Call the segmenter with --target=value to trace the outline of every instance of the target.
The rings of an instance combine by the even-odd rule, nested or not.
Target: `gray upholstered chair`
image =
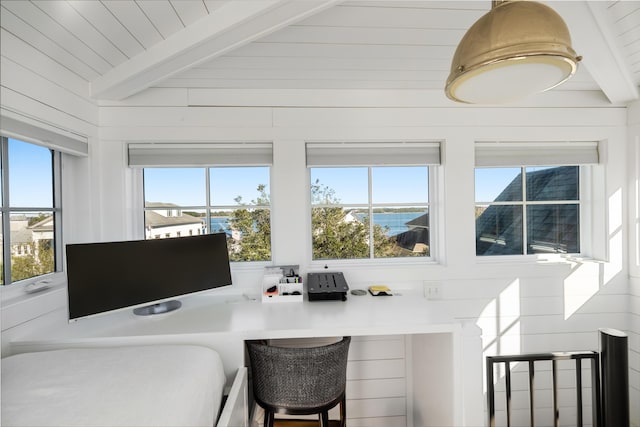
[[[255,400],[265,410],[264,427],[273,427],[275,414],[305,415],[319,414],[320,427],[329,427],[328,411],[340,403],[340,426],[344,427],[346,422],[345,390],[347,358],[351,337],[345,337],[337,343],[317,347],[294,348],[271,346],[258,342],[248,342],[247,345],[252,375],[252,388]]]

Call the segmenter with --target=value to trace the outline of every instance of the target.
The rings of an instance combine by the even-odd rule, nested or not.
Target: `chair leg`
[[[343,397],[340,403],[340,427],[346,427],[346,396],[343,396]]]
[[[270,411],[266,410],[264,412],[264,419],[263,426],[266,427],[273,427],[274,423],[274,413]]]
[[[320,414],[320,427],[329,427],[329,424],[328,411],[322,411]]]

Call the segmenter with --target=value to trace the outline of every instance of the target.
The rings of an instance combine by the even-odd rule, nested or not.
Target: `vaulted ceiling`
[[[442,91],[456,45],[470,26],[492,6],[490,1],[380,0],[376,1],[296,0],[0,0],[0,25],[5,36],[17,37],[88,82],[90,96],[98,100],[122,100],[152,87],[183,88],[277,90],[299,89],[312,90],[409,90]],[[572,35],[574,48],[584,58],[576,76],[553,91],[602,91],[612,104],[623,104],[639,99],[640,73],[640,1],[545,1],[565,19]]]

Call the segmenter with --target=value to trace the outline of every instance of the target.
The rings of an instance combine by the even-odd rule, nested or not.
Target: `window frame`
[[[478,169],[512,169],[519,168],[522,181],[520,200],[498,201],[482,201],[474,200],[474,209],[480,206],[513,206],[521,209],[522,217],[522,245],[523,253],[519,254],[499,255],[480,255],[476,252],[475,256],[479,258],[528,257],[569,256],[578,256],[583,254],[583,220],[585,216],[583,213],[584,198],[586,194],[583,183],[583,178],[587,173],[588,166],[582,165],[572,165],[578,168],[578,194],[576,200],[529,200],[527,197],[527,168],[540,167],[541,166],[522,166],[514,167],[510,166],[498,167],[478,167],[474,168],[474,172]],[[528,209],[531,206],[548,206],[550,205],[577,205],[579,225],[578,230],[578,244],[581,250],[576,253],[572,252],[564,253],[528,253],[529,242]],[[477,182],[474,177],[474,188],[477,188]]]
[[[441,190],[440,177],[442,173],[441,160],[444,141],[438,140],[421,140],[410,142],[403,141],[367,142],[358,141],[354,142],[306,142],[307,156],[307,196],[309,201],[307,213],[307,234],[309,262],[313,268],[325,267],[329,265],[347,266],[370,265],[374,263],[378,265],[392,264],[396,265],[405,264],[415,265],[436,264],[442,246],[439,237],[439,230],[442,226],[440,219],[442,205],[439,190]],[[425,206],[429,214],[429,243],[430,249],[429,256],[403,257],[373,257],[374,247],[370,245],[368,258],[338,259],[313,259],[312,210],[316,207],[321,207],[326,205],[313,205],[311,199],[311,169],[316,168],[367,168],[367,204],[343,203],[331,207],[359,207],[366,208],[372,215],[372,209],[387,206],[399,207],[404,203],[372,203],[372,168],[387,167],[408,167],[415,166],[426,167],[428,171],[428,197],[426,203],[407,203],[406,206]],[[385,165],[382,154],[386,148],[396,149],[406,143],[410,151],[413,144],[428,146],[429,153],[426,157],[433,156],[437,151],[437,162],[419,162],[413,161],[401,164],[395,161]],[[317,148],[321,155],[329,148],[340,150],[345,150],[346,156],[338,158],[336,164],[328,164],[333,158],[333,153],[326,156],[318,155],[319,160],[317,164],[310,160],[309,147]],[[363,147],[364,157],[370,159],[367,165],[358,154],[358,145]],[[375,224],[371,220],[369,226],[369,234]],[[349,158],[353,159],[358,158],[356,162],[350,162]]]
[[[0,160],[2,167],[2,178],[0,183],[2,195],[2,206],[0,206],[0,213],[2,217],[2,235],[6,237],[2,238],[2,256],[3,265],[8,266],[3,269],[2,285],[0,285],[3,289],[19,287],[44,280],[64,271],[63,264],[62,193],[62,153],[51,146],[36,144],[31,141],[26,141],[18,137],[13,137],[2,134],[0,138]],[[54,270],[48,273],[16,281],[12,281],[11,270],[11,242],[10,221],[5,221],[15,212],[31,212],[35,213],[52,212],[54,223]],[[10,205],[9,200],[9,152],[9,139],[23,143],[35,145],[50,151],[52,164],[52,207],[15,207]]]
[[[211,234],[211,212],[218,210],[233,210],[238,209],[241,205],[215,205],[211,203],[211,169],[219,169],[231,167],[236,168],[268,168],[269,181],[272,180],[273,165],[208,165],[206,166],[193,166],[189,168],[204,169],[205,190],[205,205],[182,205],[175,207],[181,211],[188,210],[204,210],[205,228],[206,234]],[[145,167],[139,168],[141,178],[141,182],[142,228],[143,239],[147,239],[146,234],[146,224],[145,215],[147,211],[153,211],[158,210],[158,207],[146,207],[144,175],[144,169],[182,169],[186,167],[174,166],[155,166],[153,167]],[[248,264],[255,265],[268,264],[273,262],[273,233],[270,233],[270,253],[271,255],[269,260],[233,261],[230,263],[244,265]],[[248,205],[252,208],[261,209],[267,209],[269,212],[269,220],[271,224],[271,230],[273,221],[272,214],[273,208],[271,204],[267,205]],[[271,187],[271,182],[269,182],[269,188]],[[171,237],[166,234],[166,238]],[[150,239],[155,238],[151,236]]]
[[[606,141],[590,141],[479,141],[475,141],[474,188],[473,210],[477,207],[479,202],[475,200],[475,189],[477,185],[475,178],[475,170],[479,168],[521,168],[522,173],[529,167],[578,166],[579,191],[577,203],[579,207],[579,253],[529,253],[485,256],[476,254],[474,237],[474,259],[480,263],[488,263],[506,261],[551,261],[565,259],[607,259],[608,253],[594,253],[594,240],[599,238],[599,234],[588,232],[594,229],[594,224],[600,225],[603,220],[595,202],[600,194],[604,194],[604,167],[601,162],[602,156],[606,151]],[[523,201],[496,203],[511,205],[517,204],[526,210],[526,185],[522,185]],[[523,217],[523,253],[527,250],[526,213]],[[558,200],[557,201],[529,202],[529,204],[557,204]],[[496,155],[497,160],[491,165],[490,155]],[[474,236],[476,228],[474,220]]]
[[[237,167],[267,167],[269,172],[269,188],[271,188],[273,177],[273,142],[269,140],[217,141],[207,141],[191,142],[175,140],[173,141],[150,141],[128,142],[124,144],[124,148],[128,166],[132,170],[132,174],[139,192],[134,195],[134,224],[134,229],[139,232],[142,239],[146,238],[144,213],[146,210],[143,168],[204,168],[206,172],[206,202],[206,218],[210,219],[210,184],[208,168]],[[273,262],[274,254],[274,232],[270,232],[271,256],[269,261],[230,261],[234,265],[244,266],[250,264],[251,268]],[[270,214],[270,229],[273,224],[273,206],[271,202],[268,207]],[[180,206],[181,209],[202,209],[203,207]],[[229,209],[237,209],[238,205],[232,205]],[[214,209],[220,207],[216,205]],[[142,210],[138,211],[141,206]]]

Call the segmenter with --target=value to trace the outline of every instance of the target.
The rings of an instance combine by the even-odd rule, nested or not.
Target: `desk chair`
[[[320,427],[329,427],[328,411],[340,403],[340,427],[346,426],[346,412],[345,397],[347,357],[351,338],[345,337],[339,342],[318,347],[290,348],[271,346],[257,342],[249,342],[247,345],[252,375],[252,387],[255,400],[265,410],[264,427],[273,427],[275,414],[303,415],[319,414]]]

